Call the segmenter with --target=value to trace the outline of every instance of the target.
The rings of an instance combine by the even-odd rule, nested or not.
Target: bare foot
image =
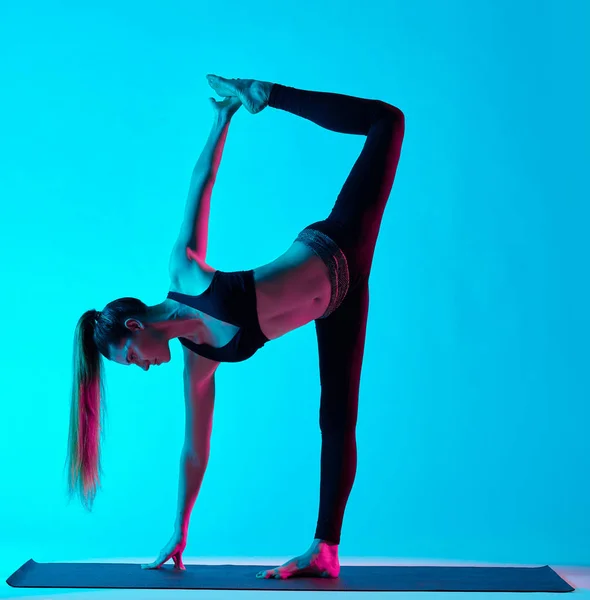
[[[250,79],[227,79],[213,75],[207,75],[207,79],[210,85],[219,96],[235,96],[239,98],[242,103],[250,113],[255,114],[261,111],[267,106],[272,86],[272,83],[259,81]]]
[[[340,571],[340,565],[338,557],[338,545],[332,544],[316,539],[308,551],[304,554],[292,559],[283,565],[274,569],[259,572],[255,577],[267,579],[269,578],[282,579],[286,579],[292,577],[314,577],[337,578]]]

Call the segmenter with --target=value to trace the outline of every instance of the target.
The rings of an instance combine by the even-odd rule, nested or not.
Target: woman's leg
[[[268,106],[295,114],[335,132],[367,136],[365,144],[342,189],[328,218],[308,226],[324,232],[336,242],[346,255],[351,273],[351,287],[370,273],[375,246],[384,210],[392,188],[399,160],[405,128],[405,117],[399,109],[382,101],[354,97],[335,93],[310,91],[274,84],[269,95]]]
[[[357,460],[356,431],[360,382],[368,313],[369,293],[368,281],[376,242],[383,214],[393,183],[400,155],[405,126],[404,114],[398,109],[383,102],[324,92],[305,91],[276,84],[271,89],[268,105],[295,114],[333,131],[367,136],[363,149],[345,183],[328,218],[307,227],[322,231],[334,240],[346,255],[350,273],[350,290],[340,307],[326,318],[315,320],[319,354],[321,387],[320,426],[322,437],[320,499],[319,513],[315,537],[339,545],[345,508],[355,479]]]
[[[355,478],[357,462],[356,430],[360,381],[364,350],[369,298],[368,275],[349,293],[339,308],[327,318],[315,321],[318,344],[321,390],[320,413],[320,426],[322,438],[321,459],[320,504],[315,538],[336,544],[340,544],[340,536],[345,509]]]

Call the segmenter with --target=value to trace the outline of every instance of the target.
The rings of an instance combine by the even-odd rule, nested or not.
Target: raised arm
[[[210,209],[210,198],[220,164],[231,119],[241,104],[236,98],[227,98],[219,103],[212,99],[214,110],[214,117],[212,127],[205,146],[194,167],[190,181],[184,214],[179,234],[172,251],[169,264],[170,274],[176,273],[187,261],[196,260],[205,260],[208,240],[208,228]]]

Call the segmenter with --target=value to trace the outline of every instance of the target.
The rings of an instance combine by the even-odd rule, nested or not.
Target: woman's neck
[[[203,325],[203,320],[199,312],[192,308],[181,304],[170,299],[166,299],[163,303],[148,307],[148,317],[150,326],[162,332],[167,339],[182,337],[189,339],[197,338],[199,329]]]

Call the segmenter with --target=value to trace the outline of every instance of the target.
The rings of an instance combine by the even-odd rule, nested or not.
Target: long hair
[[[104,438],[104,428],[106,413],[104,367],[101,355],[110,360],[110,345],[119,346],[131,332],[125,326],[125,321],[131,317],[139,318],[145,315],[148,307],[137,298],[121,298],[108,304],[96,321],[97,312],[93,310],[85,312],[76,325],[73,343],[73,382],[71,392],[70,418],[66,462],[68,473],[67,491],[70,499],[77,494],[86,510],[91,511],[102,473],[100,447],[101,438]]]

